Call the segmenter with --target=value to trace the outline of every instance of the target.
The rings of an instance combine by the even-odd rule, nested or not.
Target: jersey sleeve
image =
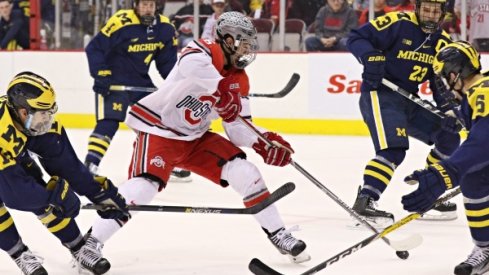
[[[360,61],[363,56],[367,53],[377,50],[383,51],[389,48],[397,39],[399,34],[403,32],[402,25],[403,20],[410,19],[410,15],[402,12],[392,12],[374,19],[358,28],[351,31],[347,44],[348,48],[356,58]]]
[[[176,36],[176,32],[173,26],[169,21],[167,17],[160,16],[160,20],[165,26],[164,31],[164,35],[166,39],[164,44],[165,45],[162,51],[159,51],[155,57],[155,61],[156,67],[163,79],[167,79],[166,78],[175,64],[177,60],[177,49],[178,41]]]
[[[195,83],[209,92],[213,92],[217,90],[218,83],[223,77],[213,64],[212,59],[206,52],[199,48],[187,48],[182,54],[178,62],[178,67],[176,67],[181,74],[190,82]]]
[[[93,177],[83,163],[78,158],[69,140],[65,130],[59,123],[54,123],[51,131],[43,135],[32,137],[27,144],[27,149],[38,155],[41,164],[49,175],[56,175],[67,180],[76,193],[86,196],[90,196],[95,194],[100,190],[100,186],[94,181]]]
[[[489,80],[471,88],[468,94],[467,101],[462,102],[472,111],[467,113],[467,108],[463,108],[465,114],[471,117],[464,120],[466,121],[470,119],[470,123],[466,125],[470,131],[467,138],[457,150],[453,153],[451,157],[444,161],[448,166],[456,171],[459,178],[459,180],[467,174],[474,172],[483,168],[489,164],[489,142],[486,141],[489,139],[489,98],[488,94],[489,90],[489,86],[484,86],[489,84]]]

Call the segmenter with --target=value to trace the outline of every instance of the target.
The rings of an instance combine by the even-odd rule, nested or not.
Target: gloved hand
[[[93,89],[94,92],[103,96],[108,96],[106,95],[110,94],[111,79],[110,75],[106,76],[98,76],[94,78],[94,82]]]
[[[455,177],[451,176],[441,164],[434,164],[425,169],[416,171],[406,177],[404,181],[409,184],[414,184],[418,183],[418,189],[402,197],[401,201],[405,210],[412,212],[417,212],[422,213],[428,211],[434,203],[447,189],[450,189],[457,185],[454,183]]]
[[[270,146],[260,139],[258,139],[258,142],[254,143],[252,147],[255,151],[263,157],[265,163],[270,165],[277,166],[285,166],[291,162],[291,155],[294,151],[289,143],[283,139],[280,135],[272,132],[267,132],[262,135],[265,137],[274,145]]]
[[[385,63],[386,57],[379,51],[372,51],[362,56],[361,60],[364,67],[362,75],[362,79],[370,86],[375,89],[380,86],[385,73]]]
[[[59,218],[72,218],[76,217],[79,213],[80,209],[80,201],[78,197],[72,190],[69,185],[67,181],[57,176],[52,176],[48,182],[46,188],[50,193],[49,202],[49,206],[46,212],[50,212],[54,215]]]
[[[219,82],[218,90],[213,94],[219,98],[218,102],[214,105],[215,109],[221,118],[226,122],[232,122],[238,117],[240,113],[242,108],[239,90],[239,84],[235,86],[235,79],[231,76],[223,79]]]
[[[453,133],[458,133],[462,130],[463,126],[456,117],[449,115],[446,114],[444,118],[441,121],[441,128],[446,131]]]
[[[118,192],[118,190],[108,178],[100,176],[95,176],[94,179],[99,185],[100,183],[101,190],[97,193],[89,198],[89,200],[96,204],[104,205],[106,207],[102,210],[97,210],[97,212],[102,218],[107,219],[118,219],[123,221],[127,221],[131,216],[127,205],[124,198]]]

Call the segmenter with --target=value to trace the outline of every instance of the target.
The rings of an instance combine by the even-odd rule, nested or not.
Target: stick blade
[[[291,92],[295,87],[298,83],[300,79],[300,75],[297,73],[293,73],[293,74],[286,85],[283,89],[276,93],[250,93],[249,96],[252,97],[277,98],[281,98],[285,96]]]
[[[423,237],[419,234],[416,233],[404,239],[400,240],[394,240],[390,239],[390,246],[394,248],[397,251],[407,251],[415,248],[419,246],[423,243]]]
[[[283,274],[278,272],[271,268],[260,260],[256,258],[253,258],[250,262],[248,266],[249,269],[253,274],[258,275],[283,275]]]

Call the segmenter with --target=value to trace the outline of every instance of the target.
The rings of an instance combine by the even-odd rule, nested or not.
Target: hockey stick
[[[296,86],[300,79],[300,75],[296,73],[293,73],[293,74],[288,82],[285,87],[281,90],[279,92],[270,94],[270,93],[265,94],[263,93],[252,93],[248,95],[251,97],[256,97],[275,98],[281,98],[285,96],[290,93],[295,86]]]
[[[359,250],[362,248],[394,231],[408,223],[421,217],[423,213],[412,213],[397,222],[386,228],[380,232],[376,233],[346,249],[332,257],[324,261],[310,269],[300,274],[303,275],[314,274],[322,270]],[[256,258],[255,257],[249,264],[250,271],[257,275],[283,275]],[[458,188],[437,200],[432,207],[433,208],[438,206],[459,194],[462,191]]]
[[[151,87],[141,87],[133,86],[115,85],[111,85],[110,88],[111,91],[130,91],[147,93],[151,93],[157,91],[157,88]]]
[[[324,192],[352,216],[362,224],[369,229],[375,233],[378,233],[377,229],[364,219],[345,203],[331,191],[303,168],[299,164],[293,160],[291,160],[291,165],[307,178],[315,185]],[[382,237],[383,241],[395,250],[398,257],[402,259],[407,259],[409,255],[408,250],[412,249],[418,246],[422,243],[422,238],[419,234],[415,234],[402,241],[393,241],[387,238]],[[263,142],[270,146],[274,146],[274,144],[261,134],[256,128],[243,118],[240,116],[238,116],[238,120],[243,124],[251,131],[257,135]]]
[[[424,101],[420,98],[413,94],[403,89],[395,84],[384,78],[383,80],[382,78],[382,84],[406,98],[413,102],[422,108],[426,110],[441,120],[445,118],[447,116],[444,114],[434,106],[431,104]],[[462,129],[465,127],[462,122],[458,119],[457,118],[456,124]]]
[[[139,211],[162,212],[187,213],[210,214],[256,214],[287,195],[295,189],[295,184],[291,182],[288,182],[277,189],[268,197],[256,205],[246,208],[228,208],[206,207],[180,206],[149,205],[128,205],[130,211]],[[108,206],[91,204],[82,205],[82,209],[101,210],[107,207],[112,207]]]

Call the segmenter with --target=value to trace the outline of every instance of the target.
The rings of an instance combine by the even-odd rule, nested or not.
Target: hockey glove
[[[446,115],[441,121],[441,128],[446,131],[453,133],[458,133],[462,130],[463,126],[456,117],[448,115]]]
[[[214,107],[217,112],[222,119],[226,122],[232,122],[237,118],[240,113],[242,108],[240,96],[239,91],[239,85],[235,85],[235,79],[231,76],[232,77],[227,77],[221,80],[218,86],[218,90],[213,94],[218,97],[219,97],[218,101]]]
[[[436,200],[440,196],[448,189],[450,189],[456,186],[454,181],[455,177],[451,176],[449,172],[441,164],[437,163],[430,166],[426,169],[416,171],[404,179],[405,182],[409,184],[414,184],[418,183],[418,189],[402,197],[401,201],[405,210],[412,212],[418,212],[420,213],[428,211]]]
[[[265,137],[274,145],[270,146],[260,139],[258,139],[258,142],[254,143],[252,147],[257,153],[263,157],[265,163],[270,165],[277,166],[285,166],[291,162],[291,155],[294,151],[288,142],[284,140],[281,136],[275,133],[271,132],[267,132],[262,135]]]
[[[79,213],[80,209],[80,201],[78,197],[72,190],[69,185],[67,181],[57,176],[52,176],[48,182],[46,188],[50,193],[49,202],[49,206],[46,210],[46,212],[51,213],[59,218],[72,218],[76,217]]]
[[[362,56],[361,60],[364,68],[362,75],[362,79],[369,85],[376,90],[380,86],[385,73],[385,62],[386,58],[381,52],[377,51],[373,51],[366,54]]]
[[[110,94],[110,87],[112,83],[110,75],[105,75],[107,76],[98,76],[94,78],[94,82],[93,89],[94,92],[103,96],[108,96],[106,95]]]
[[[108,178],[99,176],[95,176],[94,178],[97,183],[101,185],[101,190],[93,196],[88,197],[93,203],[98,204],[105,206],[104,210],[98,210],[97,212],[99,216],[105,219],[118,219],[123,221],[127,221],[131,217],[129,211],[129,210],[124,198],[121,194],[118,193],[118,190]]]

